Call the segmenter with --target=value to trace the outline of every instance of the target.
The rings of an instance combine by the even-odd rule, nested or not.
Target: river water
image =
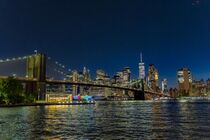
[[[111,102],[98,102],[93,105],[78,105],[42,106],[24,107],[0,108],[0,140],[15,139],[19,140],[40,139],[67,139],[72,140],[85,139],[102,139],[106,140],[111,139],[182,139],[210,139],[210,103],[194,103],[172,102],[157,102],[135,101],[115,101]]]

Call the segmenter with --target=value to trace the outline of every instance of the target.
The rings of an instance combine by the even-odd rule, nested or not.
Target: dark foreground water
[[[187,103],[175,102],[171,103],[128,101],[123,102],[99,102],[94,105],[67,106],[63,105],[59,106],[24,107],[4,108],[0,108],[0,140],[13,139],[27,139],[25,140],[34,139],[68,139],[72,140],[85,139],[102,139],[106,140],[111,139],[182,139],[210,139],[210,103]]]

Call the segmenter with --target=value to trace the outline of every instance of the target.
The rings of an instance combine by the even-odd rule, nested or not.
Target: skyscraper
[[[122,72],[123,76],[122,74],[123,78],[123,82],[130,82],[131,75],[130,77],[131,73],[130,68],[129,67],[125,67]]]
[[[104,80],[106,76],[106,74],[104,70],[100,69],[99,68],[96,72],[96,80],[100,81],[104,81]]]
[[[142,52],[140,55],[139,71],[139,79],[144,79],[145,77],[145,68],[144,63],[142,57]]]
[[[89,68],[88,70],[85,66],[83,69],[83,75],[84,79],[82,80],[86,81],[84,82],[91,81],[90,73]]]
[[[178,80],[179,90],[182,94],[182,95],[187,96],[189,95],[191,89],[192,83],[192,76],[191,71],[187,68],[182,68],[177,71],[177,76]]]
[[[166,94],[168,90],[167,87],[168,89],[167,84],[167,79],[163,79],[161,83],[162,88],[161,86],[162,93]]]
[[[158,89],[158,79],[159,79],[158,75],[158,71],[155,67],[154,64],[150,64],[149,66],[148,73],[148,83],[149,87],[155,91],[159,90]]]

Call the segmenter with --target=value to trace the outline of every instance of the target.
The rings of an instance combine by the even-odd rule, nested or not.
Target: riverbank
[[[95,104],[95,102],[79,102],[65,103],[51,103],[44,102],[40,103],[36,103],[24,104],[10,104],[8,105],[4,104],[0,105],[0,107],[13,107],[28,106],[42,106],[57,105],[84,105]]]

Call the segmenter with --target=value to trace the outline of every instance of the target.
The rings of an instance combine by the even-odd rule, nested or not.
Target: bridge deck
[[[79,82],[66,81],[60,80],[46,80],[46,84],[60,84],[77,85],[85,86],[98,87],[110,88],[115,89],[125,90],[135,92],[139,92],[142,90],[133,88],[125,87],[118,86],[112,85],[96,84],[95,83]],[[30,79],[22,77],[16,77],[14,78],[22,82],[38,82],[37,79]],[[161,93],[145,90],[144,93],[149,94],[154,94],[158,96],[171,97],[169,96]],[[0,79],[6,79],[9,77],[7,76],[0,76]]]

